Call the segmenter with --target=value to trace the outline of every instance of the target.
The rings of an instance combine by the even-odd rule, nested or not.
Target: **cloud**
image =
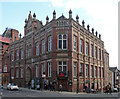
[[[85,9],[85,12],[89,20],[89,17],[92,17],[93,21],[89,24],[92,25],[98,32],[99,33],[102,35],[102,39],[104,42],[105,47],[108,52],[109,52],[110,58],[110,64],[111,66],[115,66],[117,65],[118,67],[118,58],[117,60],[118,56],[118,1],[120,0],[64,0],[64,3],[63,0],[59,0],[60,3],[58,3],[58,0],[50,0],[55,8],[57,6],[59,7],[63,7],[65,9],[64,12],[68,12],[70,8],[71,9],[74,10],[81,9],[81,8]],[[116,56],[116,60],[114,60],[114,59]],[[85,20],[86,22],[88,21],[86,20]],[[113,63],[113,59],[114,61]]]
[[[50,0],[1,0],[0,2],[48,2]]]

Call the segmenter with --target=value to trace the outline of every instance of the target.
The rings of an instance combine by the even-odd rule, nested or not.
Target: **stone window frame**
[[[36,42],[36,56],[38,56],[40,51],[39,50],[39,42]]]
[[[63,68],[66,67],[66,74],[67,74],[67,68],[69,68],[67,67],[67,61],[58,61],[58,74],[60,74],[60,72],[64,72]],[[59,71],[59,67],[61,67],[62,70],[61,71]],[[61,64],[59,64],[61,62]],[[64,62],[66,62],[64,63]],[[66,64],[65,64],[66,63]]]
[[[87,78],[89,75],[89,64],[86,64],[86,71],[85,74]]]
[[[36,69],[36,78],[40,77],[39,76],[39,64],[35,64],[36,66],[35,65]]]
[[[77,77],[77,63],[76,60],[73,64],[73,77]]]
[[[83,39],[80,38],[80,53],[83,53]]]
[[[58,50],[67,50],[68,45],[67,47],[68,42],[67,38],[68,39],[67,37],[69,36],[67,34],[58,34],[58,46]],[[64,48],[64,40],[66,43],[66,48]],[[61,49],[59,46],[61,40]],[[66,35],[66,38],[64,38],[64,35]],[[59,38],[60,36],[61,35],[62,38]]]
[[[85,49],[86,47],[86,53],[85,53],[88,57],[89,51],[89,44],[86,40]]]
[[[48,77],[52,77],[52,62],[48,62]]]
[[[92,43],[91,46],[91,57],[94,57],[93,47],[94,48],[93,44]]]
[[[45,38],[41,40],[42,46],[42,54],[46,53],[45,52]]]
[[[50,36],[52,35],[48,36],[48,51],[52,51],[52,36]]]
[[[19,78],[19,67],[17,67],[15,68],[16,72],[16,78]]]
[[[77,36],[75,34],[73,37],[73,50],[76,51],[77,51]]]

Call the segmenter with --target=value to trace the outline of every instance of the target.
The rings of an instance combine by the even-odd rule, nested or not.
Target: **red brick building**
[[[93,28],[92,27],[92,32],[90,32],[90,27],[91,26],[87,25],[87,30],[85,27],[85,23],[83,19],[82,24],[80,26],[78,14],[75,21],[72,17],[72,12],[70,9],[69,14],[69,18],[67,18],[63,15],[58,18],[56,18],[56,14],[55,10],[53,13],[53,18],[50,22],[48,15],[46,18],[46,24],[44,25],[43,26],[42,22],[37,19],[35,13],[34,13],[32,17],[31,12],[30,12],[28,16],[28,19],[25,20],[24,33],[24,37],[19,39],[20,40],[17,39],[9,45],[9,59],[10,77],[10,81],[17,83],[19,86],[26,87],[28,83],[33,78],[36,84],[39,79],[42,87],[42,83],[49,82],[54,82],[55,84],[55,89],[58,90],[59,84],[63,84],[63,90],[72,91],[77,91],[82,92],[85,85],[96,90],[98,89],[102,89],[105,85],[105,65],[106,67],[105,61],[106,61],[104,57],[105,55],[104,43],[101,39],[101,35],[96,32],[95,33]],[[46,75],[45,76],[43,80],[42,75]],[[18,38],[18,36],[20,34],[16,34]]]
[[[6,83],[7,78],[7,74],[3,75],[5,74],[2,74],[3,68],[2,69],[3,64],[2,61],[3,61],[2,57],[3,59],[3,55],[6,51],[7,52],[8,47],[10,42],[10,39],[5,37],[0,36],[0,86],[3,82],[2,81],[5,80],[4,83],[5,81]],[[5,68],[7,67],[6,65]],[[2,79],[3,78],[5,79]]]
[[[19,34],[17,30],[13,29],[10,29],[6,28],[6,29],[2,35],[0,37],[0,65],[1,71],[0,69],[1,73],[1,76],[0,74],[1,80],[0,84],[1,83],[5,85],[7,85],[9,83],[10,79],[10,67],[9,69],[10,66],[9,64],[10,62],[9,58],[10,60],[9,55],[9,45],[10,43],[15,41],[16,40],[14,39],[19,40],[18,35]]]

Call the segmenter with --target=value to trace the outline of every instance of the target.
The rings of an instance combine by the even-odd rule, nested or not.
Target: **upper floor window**
[[[19,50],[17,48],[16,53],[16,60],[20,59],[19,58]]]
[[[86,42],[86,55],[88,55],[88,42]]]
[[[23,48],[21,48],[21,59],[23,59]]]
[[[95,45],[95,58],[97,58],[97,47]]]
[[[51,51],[52,49],[52,36],[49,36],[48,39],[48,51]]]
[[[102,49],[102,57],[101,57],[103,61],[104,54],[104,51]]]
[[[98,57],[100,61],[101,59],[101,49],[99,49]]]
[[[14,52],[12,50],[11,55],[11,60],[14,61]]]
[[[67,72],[67,62],[65,61],[59,61],[58,64],[58,73],[60,74],[62,71],[66,76]]]
[[[93,57],[93,44],[91,44],[91,57]]]
[[[51,73],[52,65],[50,61],[48,64],[48,77],[51,77]]]
[[[42,42],[42,54],[46,53],[45,52],[45,39],[43,39]]]
[[[39,54],[39,42],[37,42],[36,45],[36,56],[40,55]]]
[[[77,37],[75,36],[73,37],[73,41],[74,47],[73,45],[74,48],[72,49],[77,50]]]
[[[80,52],[83,53],[83,41],[84,40],[80,39]]]
[[[61,34],[59,35],[58,36],[58,49],[67,49],[67,34]]]
[[[107,67],[109,67],[109,57],[107,55]]]

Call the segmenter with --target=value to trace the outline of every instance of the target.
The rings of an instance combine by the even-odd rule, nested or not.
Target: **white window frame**
[[[88,47],[89,43],[87,41],[86,43],[86,55],[88,55]]]
[[[23,48],[21,48],[21,59],[23,59]]]
[[[39,76],[39,64],[36,64],[36,78],[40,77]]]
[[[91,57],[95,56],[93,54],[93,44],[91,44]]]
[[[104,68],[102,66],[102,70],[101,74],[102,72],[101,76],[103,79],[104,75]]]
[[[80,63],[80,74],[81,72],[83,77],[83,63]]]
[[[76,51],[77,49],[77,36],[74,35],[73,38],[73,42],[74,46],[73,44],[73,50]]]
[[[20,77],[23,78],[23,73],[24,73],[23,71],[23,67],[21,67],[20,72],[21,70]]]
[[[59,34],[58,37],[58,49],[61,50],[66,50],[67,48],[67,34],[63,34]],[[62,45],[61,43],[62,48],[59,48],[59,40],[60,40],[62,41]],[[64,45],[63,42],[64,41],[66,41],[66,48],[63,48],[63,45]],[[63,39],[63,37],[65,35],[66,35],[66,39]],[[61,40],[59,37],[59,36],[61,35],[62,36]]]
[[[7,72],[7,66],[5,64],[3,72]]]
[[[52,36],[49,36],[48,39],[48,51],[52,51]]]
[[[52,67],[52,63],[50,62],[48,62],[48,77],[51,77],[51,75],[52,69],[51,71]]]
[[[36,45],[36,56],[40,55],[39,54],[39,42],[37,42]]]
[[[97,60],[97,46],[95,46],[95,57]]]
[[[16,71],[16,78],[19,78],[19,68],[17,66]]]
[[[101,60],[101,49],[99,47],[98,55],[98,59]]]
[[[60,73],[59,69],[59,65],[60,66],[62,67],[62,73],[63,71],[63,67],[66,66],[66,74],[67,72],[67,62],[66,61],[58,61],[58,75]],[[59,63],[59,62],[62,62],[61,66]],[[66,62],[65,66],[63,63],[63,62]]]
[[[83,53],[83,39],[80,39],[80,53]]]
[[[45,39],[43,39],[42,42],[42,54],[46,53],[45,52]]]
[[[77,62],[74,62],[73,69],[73,76],[76,77],[77,75]]]
[[[16,52],[16,60],[19,60],[19,49],[17,49]]]

